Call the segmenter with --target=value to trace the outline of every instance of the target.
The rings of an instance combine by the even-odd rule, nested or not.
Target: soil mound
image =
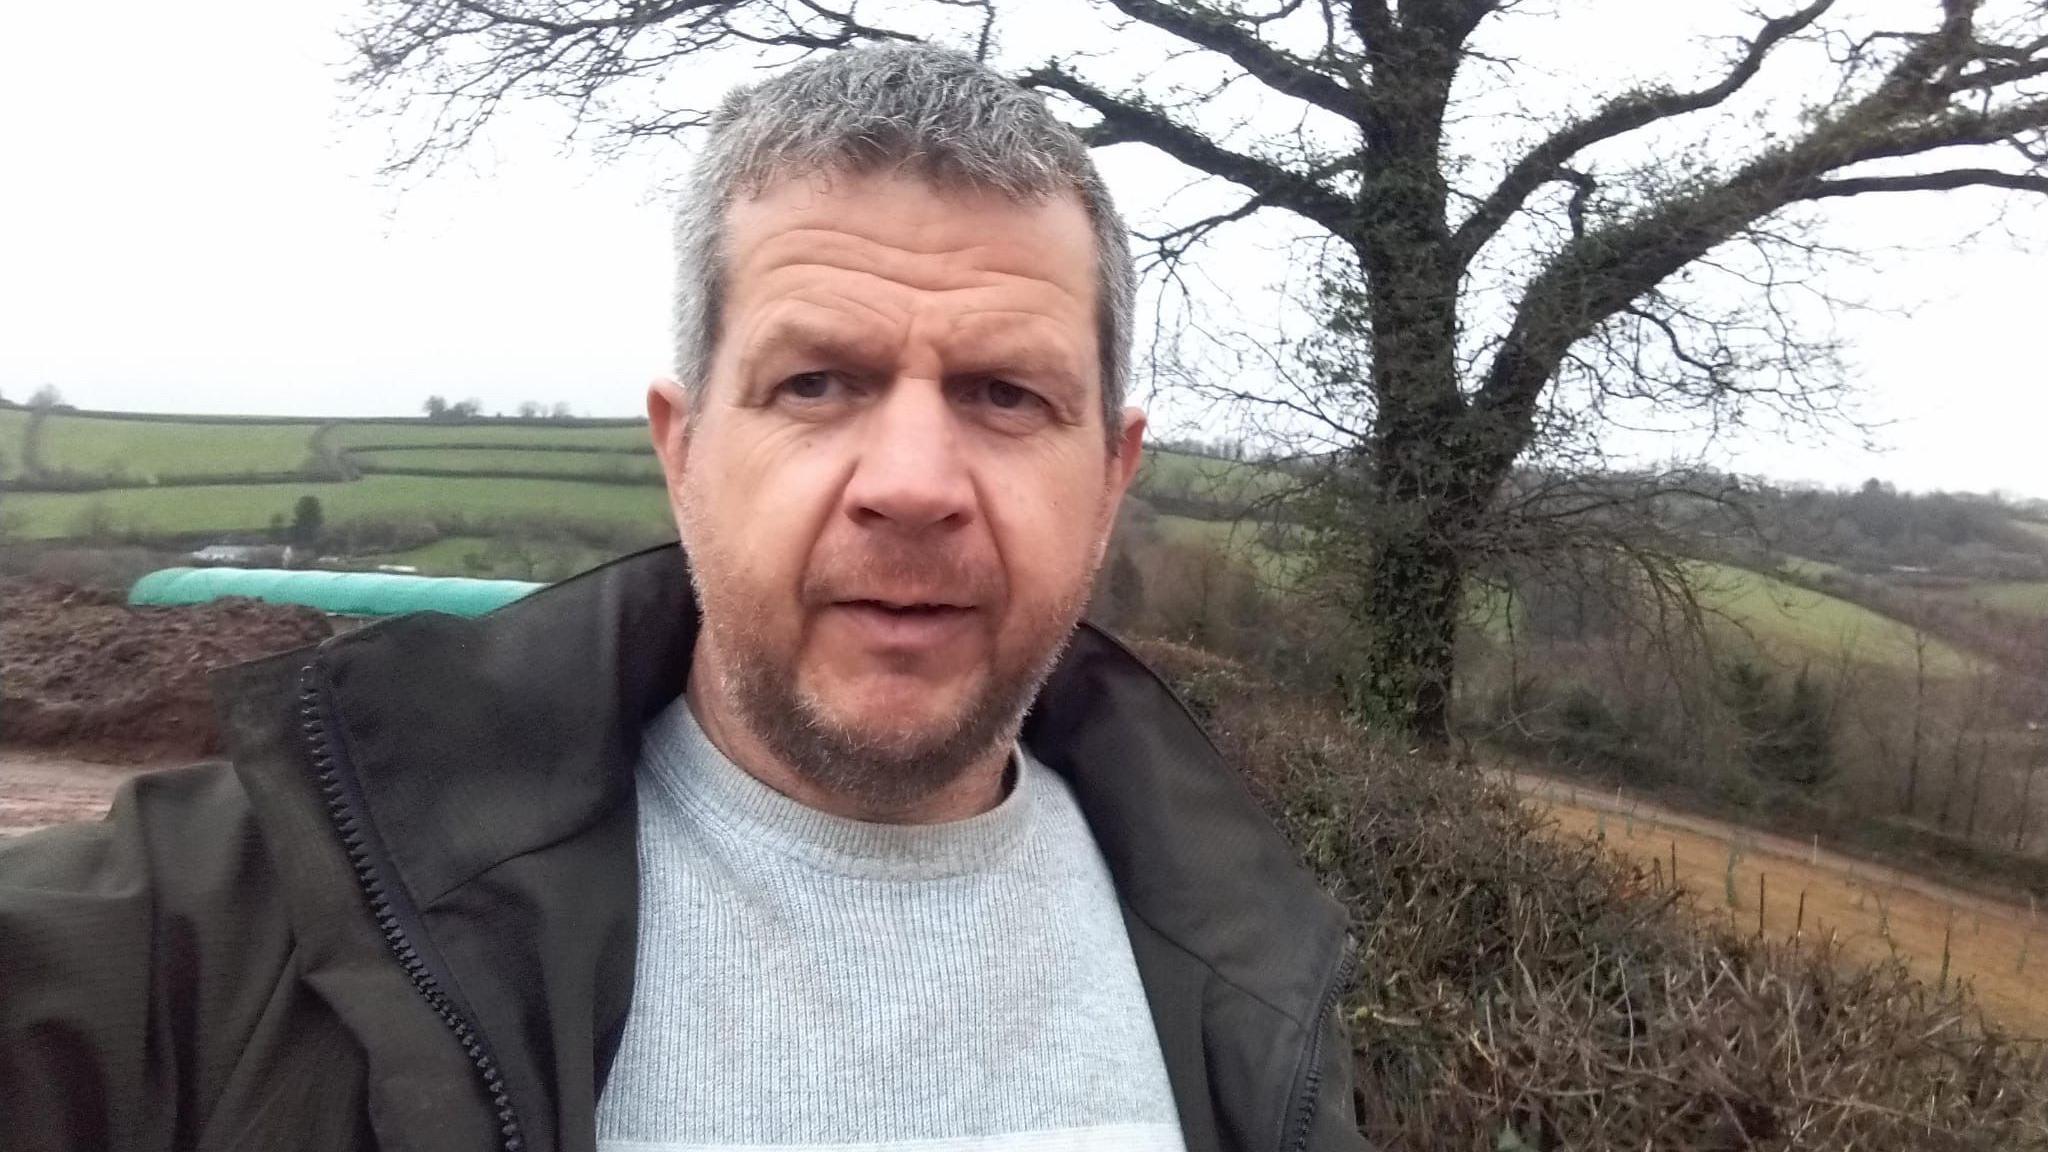
[[[201,758],[221,750],[206,678],[211,670],[317,642],[333,632],[327,618],[314,610],[241,599],[178,608],[133,608],[118,593],[42,582],[0,581],[0,744],[44,750],[82,759],[132,763]]]

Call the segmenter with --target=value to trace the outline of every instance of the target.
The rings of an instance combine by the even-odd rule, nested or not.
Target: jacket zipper
[[[1322,1050],[1328,1019],[1349,982],[1354,963],[1352,942],[1347,935],[1337,969],[1325,994],[1313,1023],[1303,1085],[1294,1109],[1293,1139],[1286,1147],[1292,1152],[1305,1152],[1322,1079]]]
[[[503,1152],[523,1152],[523,1136],[500,1070],[472,1019],[447,991],[450,983],[411,938],[404,924],[419,921],[396,878],[382,875],[369,843],[358,787],[346,764],[341,747],[332,737],[314,666],[309,664],[300,674],[300,724],[310,746],[324,803],[380,933],[414,988],[459,1043],[473,1065],[498,1119]]]

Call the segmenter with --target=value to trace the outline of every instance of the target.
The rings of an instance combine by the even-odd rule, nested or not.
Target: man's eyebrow
[[[1056,382],[1077,389],[1084,382],[1086,373],[1081,350],[1071,347],[1069,341],[1032,334],[1027,330],[1033,326],[985,323],[966,326],[955,334],[945,351],[949,365],[959,365],[962,372],[985,372],[1006,369],[1041,378],[1050,378]]]
[[[828,321],[801,311],[780,311],[746,333],[740,349],[743,360],[751,362],[772,354],[787,352],[836,360],[850,360],[865,363],[874,359],[880,343],[872,334],[860,332],[856,326]]]

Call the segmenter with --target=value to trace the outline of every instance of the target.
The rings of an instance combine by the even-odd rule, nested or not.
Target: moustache
[[[822,607],[854,601],[872,601],[901,606],[924,605],[978,607],[1000,602],[1006,587],[1000,569],[952,550],[907,546],[869,546],[850,554],[837,555],[817,563],[807,570],[800,591],[801,602],[810,607]]]

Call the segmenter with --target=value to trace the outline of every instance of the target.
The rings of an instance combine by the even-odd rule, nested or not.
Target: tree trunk
[[[1974,835],[1982,796],[1983,785],[1988,759],[1988,736],[1980,734],[1978,738],[1976,762],[1969,803],[1967,810],[1963,835],[1966,840],[1974,839]]]
[[[1910,746],[1902,811],[1909,820],[1916,815],[1918,786],[1922,757],[1924,720],[1927,690],[1926,675],[1926,659],[1927,637],[1924,628],[1916,622],[1914,633],[1915,687]]]
[[[1949,753],[1949,772],[1937,818],[1938,826],[1945,831],[1949,828],[1955,794],[1962,777],[1964,755],[1963,748],[1968,730],[1963,722],[1958,722]]]
[[[2031,796],[2036,775],[2041,765],[2039,758],[2030,756],[2016,813],[2017,824],[2013,844],[2013,852],[2024,852],[2030,820],[2031,804]]]
[[[1424,521],[1404,530],[1385,524],[1373,552],[1364,602],[1365,624],[1369,631],[1363,682],[1353,687],[1351,707],[1369,721],[1432,743],[1449,739],[1455,644],[1462,571],[1456,546]]]

